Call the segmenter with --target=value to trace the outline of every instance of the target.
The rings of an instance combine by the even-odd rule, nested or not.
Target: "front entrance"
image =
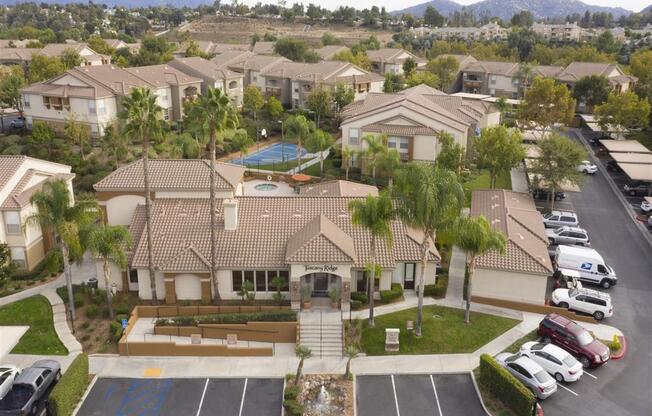
[[[415,287],[415,263],[405,263],[404,276],[404,289],[409,289],[413,290]]]
[[[340,285],[340,278],[339,276],[327,273],[313,273],[308,275],[303,276],[303,284],[306,285],[312,286],[312,297],[328,297],[331,290],[341,290]]]

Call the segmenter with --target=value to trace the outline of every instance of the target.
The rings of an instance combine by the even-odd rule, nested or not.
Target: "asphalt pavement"
[[[602,368],[590,372],[595,378],[584,376],[578,383],[568,386],[577,396],[563,389],[542,403],[546,416],[576,416],[616,415],[648,416],[652,414],[652,248],[600,171],[594,175],[588,176],[581,186],[582,193],[569,193],[568,197],[578,215],[580,226],[588,231],[592,245],[614,269],[619,279],[617,285],[609,290],[614,306],[614,316],[604,322],[620,329],[626,335],[628,351],[623,359],[610,361]]]

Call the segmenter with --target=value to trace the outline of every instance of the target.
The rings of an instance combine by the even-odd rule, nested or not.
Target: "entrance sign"
[[[237,334],[227,334],[227,345],[237,345]]]
[[[399,351],[399,340],[400,328],[386,328],[386,332],[385,349],[386,352],[395,352]]]
[[[191,334],[191,344],[194,345],[200,345],[201,343],[201,334]]]
[[[335,272],[339,269],[337,265],[305,265],[304,268],[306,272],[331,272],[329,273]]]

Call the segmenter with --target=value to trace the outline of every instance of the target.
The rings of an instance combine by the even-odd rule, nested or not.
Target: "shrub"
[[[299,386],[292,385],[288,385],[285,389],[284,394],[284,399],[287,400],[296,400],[299,394],[300,390]]]
[[[123,330],[121,324],[115,321],[110,322],[109,331],[109,335],[112,342],[118,342],[122,336]]]
[[[119,315],[127,315],[130,313],[130,309],[131,309],[128,303],[126,302],[120,302],[113,305],[114,309],[114,312]]]
[[[285,411],[286,416],[302,416],[304,412],[304,409],[302,405],[295,400],[284,400],[283,403],[286,413]]]
[[[86,312],[87,317],[92,319],[97,317],[99,315],[100,311],[99,307],[96,305],[92,304],[87,307]]]
[[[95,305],[99,305],[97,306],[104,304],[106,301],[106,294],[105,290],[101,289],[96,289],[94,293],[91,297],[91,302]]]
[[[616,334],[615,333],[612,340],[609,344],[609,347],[611,352],[616,352],[621,350],[622,346],[620,340]]]
[[[296,312],[289,310],[280,310],[282,311],[264,312],[240,313],[229,313],[209,315],[183,316],[166,319],[161,319],[157,320],[156,325],[163,326],[167,325],[192,326],[200,324],[240,324],[250,322],[259,322],[263,321],[276,322],[291,322],[296,321]]]
[[[367,304],[368,302],[368,298],[367,293],[363,292],[352,292],[351,295],[351,299],[354,300],[355,300],[363,304]]]
[[[43,261],[44,265],[44,269],[48,272],[49,275],[54,275],[63,271],[63,266],[62,268],[63,263],[61,251],[57,250],[51,250],[46,256]]]
[[[381,301],[386,302],[391,302],[400,298],[403,296],[403,290],[400,284],[391,284],[391,290],[380,291],[380,295]]]
[[[116,312],[115,321],[119,323],[121,323],[123,319],[129,319],[129,316],[126,314],[120,314]]]
[[[89,378],[88,359],[87,355],[82,353],[76,357],[66,372],[55,386],[50,394],[47,402],[48,414],[55,416],[67,416],[72,414],[77,404],[88,386]]]
[[[516,415],[521,416],[529,416],[533,414],[533,408],[536,401],[533,393],[529,390],[517,379],[497,362],[494,358],[487,354],[482,354],[480,358],[480,383],[486,388],[506,405],[511,408]]]
[[[441,298],[445,297],[447,288],[448,278],[448,274],[441,274],[437,276],[436,284],[429,284],[424,286],[424,296],[434,297],[437,298]]]
[[[76,308],[79,308],[83,306],[85,302],[83,294],[77,292],[73,294],[73,298],[74,304]]]

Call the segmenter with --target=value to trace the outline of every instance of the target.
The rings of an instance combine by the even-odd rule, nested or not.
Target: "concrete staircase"
[[[340,312],[332,313],[315,310],[302,312],[300,316],[300,344],[311,349],[313,357],[319,358],[328,357],[342,357],[342,324]]]

